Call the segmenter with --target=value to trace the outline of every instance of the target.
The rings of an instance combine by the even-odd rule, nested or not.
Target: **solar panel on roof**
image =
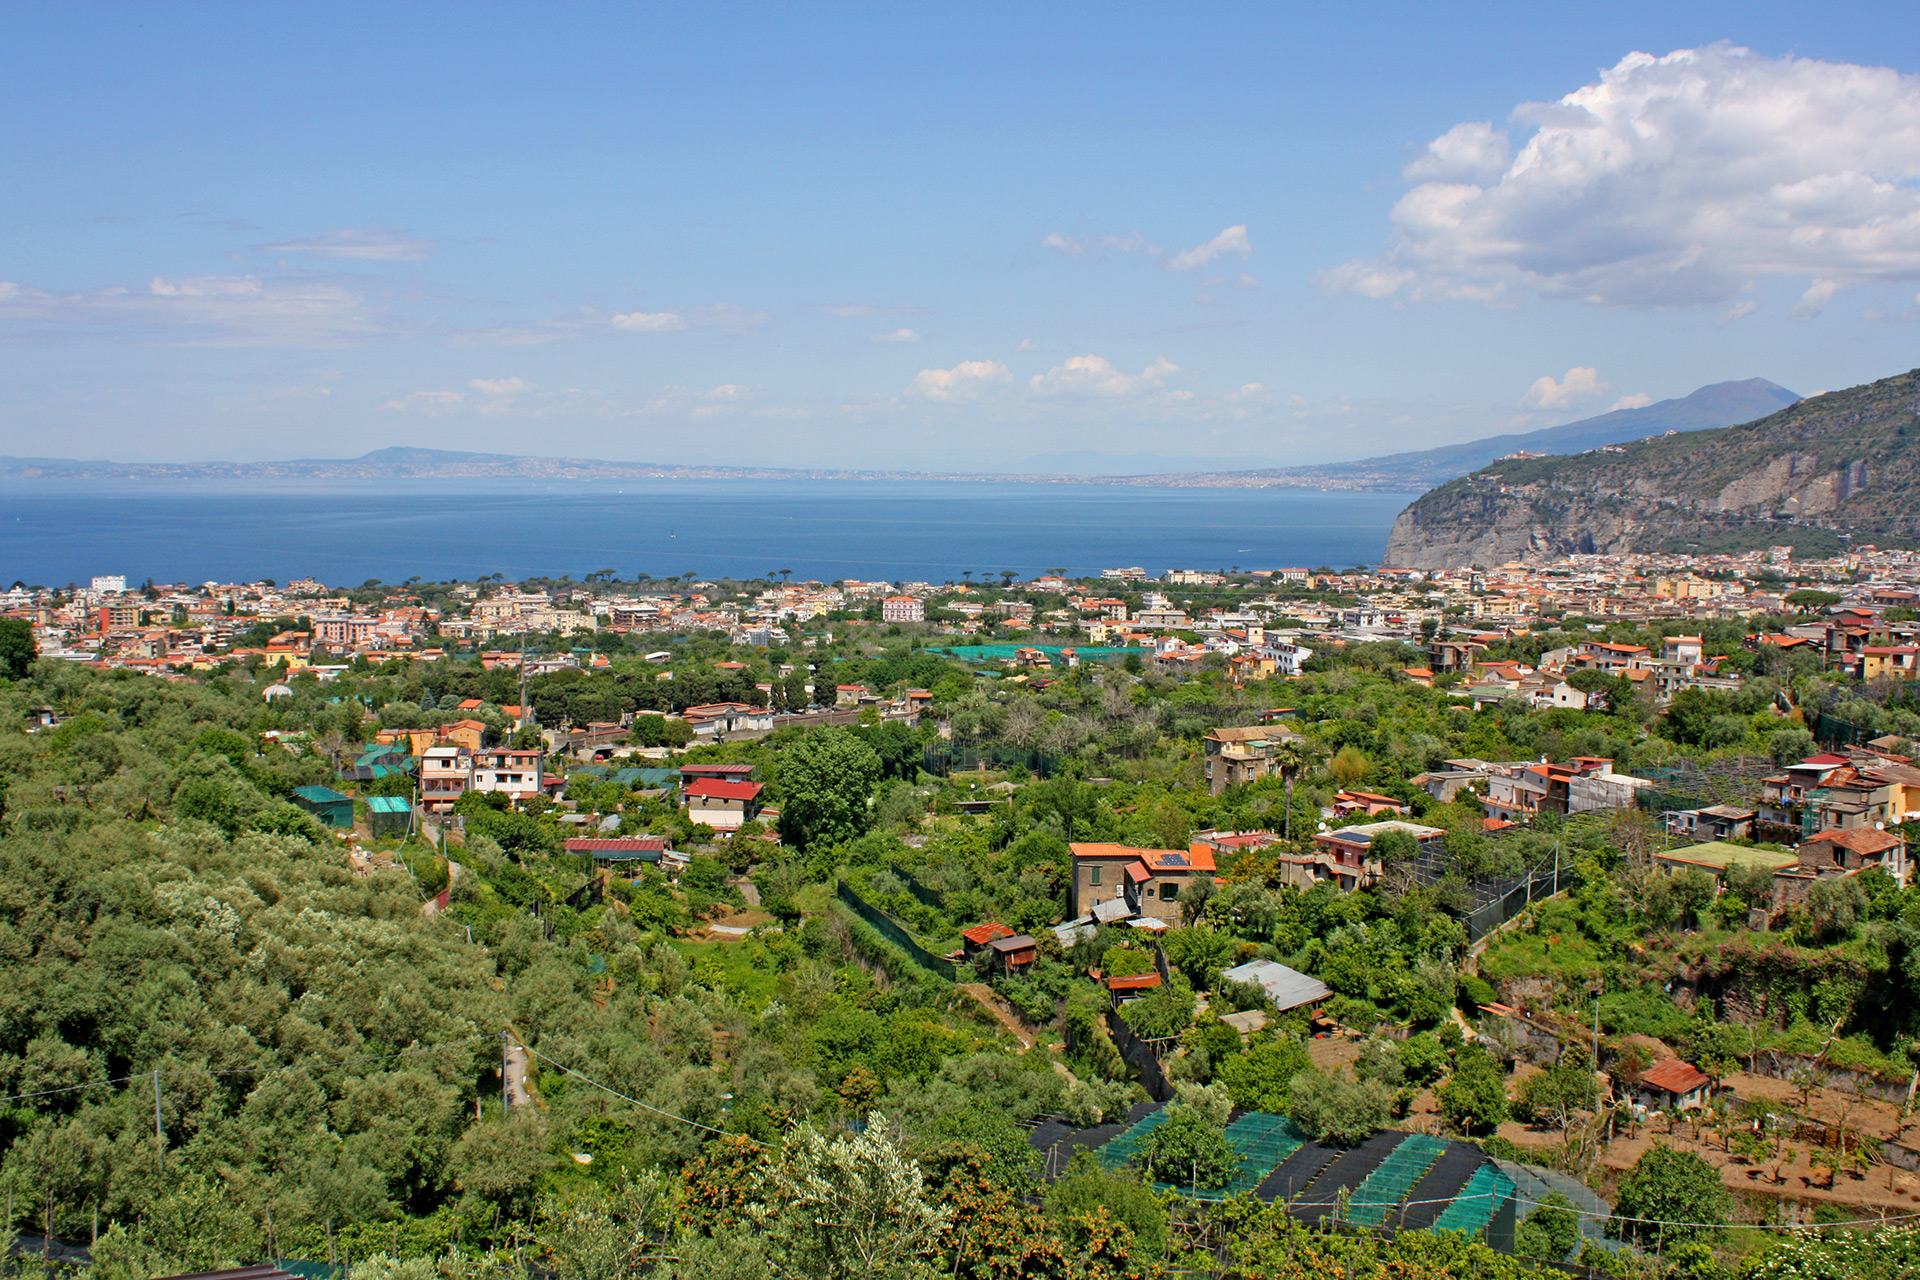
[[[1161,860],[1166,866],[1185,867],[1189,865],[1188,860],[1185,855],[1177,854],[1165,854]]]

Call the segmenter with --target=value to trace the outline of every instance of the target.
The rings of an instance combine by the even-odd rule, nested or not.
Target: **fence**
[[[1470,944],[1479,942],[1496,928],[1517,916],[1535,901],[1553,896],[1572,881],[1572,869],[1559,859],[1549,859],[1521,876],[1474,881],[1470,887],[1479,903],[1461,916]]]
[[[860,897],[843,879],[837,886],[836,897],[891,943],[901,949],[910,958],[938,976],[950,981],[955,979],[955,964],[928,951],[889,916]]]
[[[1056,757],[1034,750],[1019,750],[1000,747],[952,746],[945,743],[925,749],[921,766],[926,772],[942,778],[957,770],[1002,769],[1016,765],[1041,778],[1051,777],[1057,766]]]
[[[1861,745],[1877,734],[1872,729],[1839,719],[1822,711],[1816,714],[1809,726],[1817,740],[1823,744],[1831,746]]]
[[[927,888],[909,872],[896,863],[891,865],[891,872],[902,881],[908,892],[923,904],[937,911],[943,911],[945,907],[943,896],[935,891]]]

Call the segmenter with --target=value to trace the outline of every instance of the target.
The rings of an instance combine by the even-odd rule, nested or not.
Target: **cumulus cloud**
[[[1226,254],[1236,254],[1244,259],[1252,254],[1252,250],[1246,226],[1242,224],[1228,227],[1206,242],[1178,253],[1167,264],[1170,270],[1192,270],[1207,264]]]
[[[1724,325],[1733,323],[1756,311],[1760,305],[1755,299],[1745,299],[1736,303],[1721,314],[1716,323]]]
[[[350,283],[331,276],[242,276],[156,277],[144,288],[115,286],[80,292],[56,293],[0,280],[0,326],[41,336],[64,330],[106,331],[135,342],[190,346],[275,346],[341,347],[369,340],[384,328],[362,293]]]
[[[1011,374],[1004,364],[996,360],[962,361],[951,369],[932,368],[919,371],[907,389],[907,394],[938,402],[957,403],[975,400],[1011,380]]]
[[[517,376],[503,379],[473,379],[470,383],[471,388],[489,396],[508,396],[522,393],[535,389],[533,384]]]
[[[921,335],[912,329],[904,327],[892,332],[874,335],[867,340],[874,344],[885,344],[916,343],[921,340]]]
[[[1563,379],[1556,381],[1551,375],[1544,375],[1535,381],[1520,402],[1522,407],[1540,410],[1557,410],[1569,408],[1582,402],[1594,399],[1612,389],[1611,384],[1603,381],[1594,367],[1575,367],[1568,370]]]
[[[1015,351],[1021,353],[1034,352],[1039,350],[1038,344],[1034,342],[1031,338],[1023,338],[1020,343],[1016,346]]]
[[[710,306],[655,312],[614,313],[609,319],[613,327],[630,332],[674,332],[707,327],[721,328],[738,332],[748,330],[767,323],[771,318],[767,312],[747,309],[724,303]]]
[[[1104,358],[1097,355],[1072,357],[1044,374],[1034,375],[1029,382],[1029,391],[1036,396],[1070,396],[1116,398],[1134,396],[1161,386],[1168,375],[1179,371],[1179,367],[1161,357],[1137,375],[1123,374]]]
[[[322,235],[258,245],[257,249],[269,252],[298,253],[333,259],[376,261],[420,261],[430,257],[433,246],[431,241],[414,238],[401,232],[380,228],[343,228]]]
[[[1635,393],[1620,397],[1609,406],[1608,412],[1646,407],[1654,402],[1652,396],[1646,393]]]
[[[702,394],[701,398],[706,401],[723,403],[740,401],[751,397],[751,390],[736,384],[728,383],[719,385]]]
[[[1813,281],[1796,314],[1816,316],[1838,290],[1856,284],[1920,278],[1920,77],[1887,69],[1796,58],[1774,59],[1724,44],[1657,57],[1636,52],[1558,102],[1517,107],[1512,119],[1532,133],[1515,152],[1505,132],[1484,121],[1459,125],[1436,139],[1404,172],[1416,185],[1395,204],[1387,253],[1324,271],[1317,281],[1328,292],[1501,302],[1515,289],[1617,307],[1725,306],[1759,278],[1800,275]]]
[[[1509,136],[1488,122],[1471,122],[1458,125],[1428,144],[1426,152],[1403,168],[1402,177],[1411,182],[1428,181],[1482,183],[1497,180],[1507,168],[1510,160]]]

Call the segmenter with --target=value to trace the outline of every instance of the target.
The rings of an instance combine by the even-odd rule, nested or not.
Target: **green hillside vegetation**
[[[1744,425],[1655,437],[1574,455],[1502,459],[1430,491],[1404,512],[1389,548],[1388,563],[1414,563],[1427,547],[1497,536],[1495,549],[1522,552],[1545,544],[1569,551],[1743,550],[1774,544],[1793,544],[1805,555],[1832,551],[1840,531],[1889,546],[1920,543],[1920,521],[1914,500],[1920,481],[1920,370],[1813,397]]]
[[[1920,736],[1914,707],[1759,658],[1747,691],[1662,713],[1628,698],[1607,712],[1468,707],[1399,676],[1416,652],[1387,643],[1335,649],[1300,680],[1235,688],[1220,670],[1171,676],[1112,662],[1055,673],[1043,690],[978,679],[960,662],[878,631],[823,652],[831,680],[932,690],[953,739],[898,724],[803,730],[694,750],[679,759],[752,761],[791,823],[719,842],[643,784],[576,774],[565,805],[463,803],[464,843],[360,839],[364,864],[285,798],[300,784],[332,784],[377,727],[476,717],[502,737],[513,684],[466,661],[351,669],[328,686],[296,676],[293,697],[263,703],[267,674],[233,669],[193,684],[43,661],[0,689],[0,1171],[17,1230],[94,1244],[100,1280],[350,1251],[367,1276],[466,1276],[531,1260],[563,1277],[790,1275],[1146,1276],[1221,1254],[1230,1275],[1526,1276],[1532,1265],[1421,1232],[1387,1242],[1306,1233],[1273,1211],[1172,1205],[1124,1173],[1084,1167],[1043,1188],[1020,1122],[1056,1113],[1090,1125],[1145,1096],[1109,1036],[1090,966],[1137,971],[1148,956],[1132,933],[1104,929],[1063,952],[1045,926],[1065,916],[1071,840],[1181,848],[1202,829],[1287,829],[1304,848],[1343,782],[1394,796],[1450,835],[1441,875],[1423,884],[1403,862],[1378,893],[1279,887],[1270,851],[1222,858],[1222,884],[1189,894],[1163,946],[1176,980],[1127,1012],[1139,1032],[1171,1038],[1170,1075],[1241,1107],[1289,1110],[1340,1141],[1357,1140],[1433,1085],[1458,1133],[1477,1135],[1528,1099],[1508,1099],[1496,1058],[1460,1037],[1452,1018],[1516,979],[1550,980],[1556,1009],[1585,1017],[1591,976],[1605,976],[1603,1065],[1619,1066],[1629,1034],[1654,1034],[1704,1062],[1733,1061],[1767,1044],[1794,1049],[1837,1025],[1833,1062],[1908,1072],[1920,1026],[1920,891],[1862,877],[1860,900],[1828,903],[1787,934],[1746,933],[1742,883],[1722,899],[1647,865],[1656,837],[1638,812],[1487,837],[1476,804],[1437,805],[1409,779],[1449,757],[1612,756],[1627,773],[1688,760],[1707,768],[1811,745],[1799,723],[1770,711],[1778,694],[1885,732]],[[780,675],[772,654],[708,644],[678,648],[671,683],[641,661],[536,682],[534,700],[557,718],[597,719]],[[1253,958],[1281,959],[1334,989],[1328,1012],[1359,1030],[1383,1027],[1352,1075],[1309,1073],[1300,1013],[1244,1041],[1219,1019],[1266,996],[1219,979],[1221,967]],[[1042,954],[1030,972],[992,987],[1039,1035],[1030,1050],[969,991],[922,965],[835,897],[843,885],[936,955],[983,919],[1036,933]],[[1306,739],[1290,817],[1281,777],[1210,796],[1198,776],[1201,734],[1286,704]],[[1559,855],[1576,885],[1505,934],[1466,980],[1460,907],[1476,878],[1522,870]],[[676,881],[648,869],[591,893],[591,867],[563,851],[568,807],[666,837],[695,857]],[[1716,991],[1764,983],[1780,1017],[1743,1038],[1710,1011]],[[529,1049],[526,1104],[502,1109],[503,1032]],[[1488,656],[1531,657],[1572,637],[1542,630]],[[737,943],[692,937],[721,916],[761,926]],[[986,770],[930,773],[946,752],[985,757]],[[62,716],[59,727],[26,733],[30,708]],[[1685,967],[1694,1010],[1664,993]],[[448,910],[428,917],[421,904],[451,883]],[[1739,634],[1723,626],[1706,643],[1737,652]],[[749,877],[763,907],[749,916],[739,877]],[[957,807],[983,796],[1006,797],[981,815]]]

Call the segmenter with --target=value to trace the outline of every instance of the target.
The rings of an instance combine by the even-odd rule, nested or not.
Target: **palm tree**
[[[1295,779],[1308,766],[1309,758],[1303,744],[1292,740],[1286,740],[1278,744],[1273,757],[1276,769],[1282,774],[1286,790],[1286,811],[1284,827],[1284,839],[1290,843],[1293,791]]]

